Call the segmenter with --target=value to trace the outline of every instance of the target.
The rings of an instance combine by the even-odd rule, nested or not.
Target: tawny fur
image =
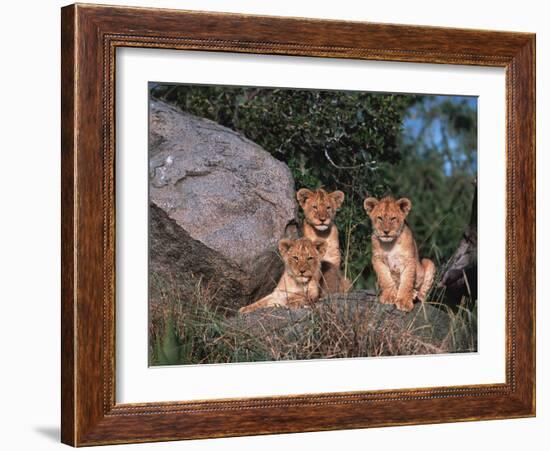
[[[283,239],[279,241],[279,251],[285,264],[285,270],[274,291],[270,294],[251,304],[241,308],[239,312],[246,313],[263,308],[278,306],[292,308],[296,308],[310,305],[318,300],[320,295],[321,263],[322,258],[328,245],[323,241],[312,241],[307,238],[300,238],[295,240],[289,239]]]
[[[408,311],[413,309],[414,298],[424,301],[433,283],[436,268],[433,262],[428,259],[419,260],[417,246],[412,232],[405,220],[412,207],[410,200],[406,198],[396,200],[390,197],[386,197],[380,200],[373,198],[367,198],[364,202],[364,208],[371,220],[373,227],[372,240],[372,262],[381,292],[379,298],[381,303],[394,304],[399,310]]]
[[[321,295],[347,292],[351,284],[344,278],[340,271],[341,261],[341,254],[339,246],[338,230],[334,222],[334,217],[344,201],[344,192],[336,191],[329,193],[322,189],[313,191],[303,188],[296,193],[297,200],[304,212],[305,219],[302,226],[302,235],[314,241],[318,240],[326,242],[327,250],[322,260]]]

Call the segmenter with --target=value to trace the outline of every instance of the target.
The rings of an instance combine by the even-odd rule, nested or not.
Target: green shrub
[[[355,282],[355,288],[374,287],[374,275],[370,266],[370,225],[362,206],[365,197],[389,195],[410,197],[414,205],[409,219],[422,255],[431,258],[440,266],[450,258],[468,222],[476,177],[477,111],[466,98],[419,95],[388,94],[342,91],[152,84],[152,96],[174,103],[186,112],[210,119],[243,134],[290,167],[297,187],[340,189],[346,194],[346,200],[336,219],[340,234],[346,276]]]

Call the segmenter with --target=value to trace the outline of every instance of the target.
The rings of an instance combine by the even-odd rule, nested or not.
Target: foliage
[[[240,132],[289,166],[298,187],[339,189],[345,192],[346,199],[336,221],[339,228],[344,256],[344,272],[355,282],[355,289],[373,285],[374,277],[370,267],[370,225],[361,206],[366,195],[380,197],[384,195],[405,196],[412,200],[413,208],[409,221],[415,233],[421,254],[434,259],[438,265],[444,264],[451,256],[469,219],[477,162],[477,113],[473,99],[439,96],[386,94],[344,91],[296,90],[292,89],[153,84],[151,88],[152,95],[176,104],[186,112],[209,119]]]
[[[469,221],[474,194],[477,171],[477,111],[472,98],[443,96],[422,96],[407,112],[404,119],[405,128],[399,143],[401,158],[398,164],[384,164],[380,171],[388,187],[388,191],[398,196],[407,196],[413,201],[413,210],[408,220],[417,238],[420,253],[433,259],[438,266],[444,265],[453,253]]]

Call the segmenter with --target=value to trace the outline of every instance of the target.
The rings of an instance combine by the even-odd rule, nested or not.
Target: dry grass
[[[397,313],[389,306],[382,306],[377,302],[358,302],[356,294],[322,301],[309,309],[292,310],[282,309],[269,309],[245,316],[217,307],[212,300],[212,294],[202,289],[200,279],[194,283],[192,295],[183,297],[176,284],[156,277],[152,280],[154,299],[150,307],[150,336],[149,345],[151,365],[194,364],[363,357],[469,352],[477,350],[477,325],[476,310],[467,308],[465,302],[453,311],[439,302],[443,295],[439,290],[432,294],[432,301],[419,306],[409,314]],[[442,324],[439,318],[446,318]]]

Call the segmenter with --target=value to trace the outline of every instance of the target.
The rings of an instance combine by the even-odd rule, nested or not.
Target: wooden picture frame
[[[462,421],[526,417],[535,416],[535,38],[534,34],[366,23],[86,5],[76,4],[62,8],[62,372],[62,442],[75,446],[156,441]],[[164,402],[140,404],[118,404],[115,399],[115,227],[114,128],[115,50],[119,47],[135,47],[304,56],[501,67],[506,68],[506,194],[506,297],[506,383],[500,384],[407,389],[256,398]]]

